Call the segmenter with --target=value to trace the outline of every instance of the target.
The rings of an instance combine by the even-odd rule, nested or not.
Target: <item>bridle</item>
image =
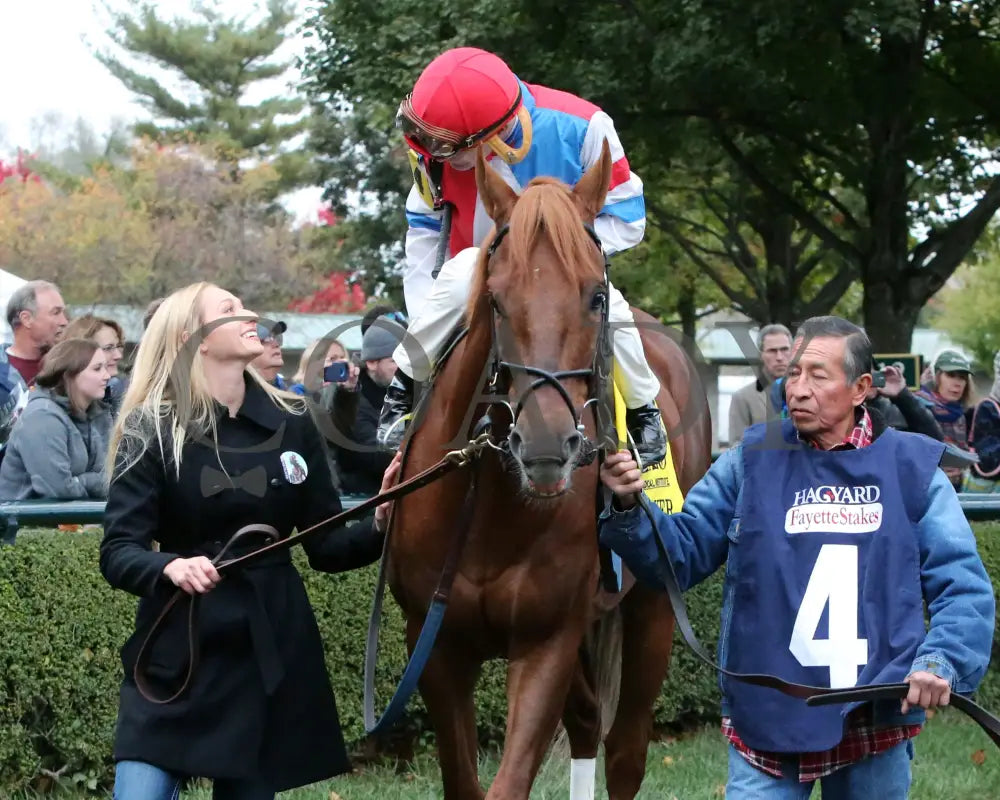
[[[611,422],[611,415],[607,403],[612,365],[612,354],[609,319],[609,301],[608,260],[599,237],[591,225],[583,223],[584,229],[601,254],[603,262],[602,301],[598,335],[591,366],[586,368],[550,371],[537,366],[514,362],[502,358],[497,337],[498,317],[502,317],[494,297],[490,296],[490,320],[491,336],[489,392],[494,397],[493,402],[507,407],[511,418],[508,434],[513,430],[530,396],[540,388],[547,386],[556,390],[570,412],[576,429],[584,439],[576,466],[586,466],[592,463],[602,443],[590,440],[586,434],[584,415],[588,407],[593,405],[598,439]],[[535,378],[518,396],[513,406],[505,399],[503,375],[505,370],[510,376],[519,373]],[[585,378],[588,383],[588,398],[578,412],[563,380]],[[486,252],[486,268],[510,229],[509,223],[498,228]],[[506,450],[509,446],[506,438],[500,448]]]

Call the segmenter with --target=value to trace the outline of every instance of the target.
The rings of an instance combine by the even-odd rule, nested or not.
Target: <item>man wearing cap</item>
[[[771,674],[791,682],[835,688],[906,682],[910,688],[904,702],[880,700],[853,706],[808,706],[804,701],[722,676],[722,732],[728,742],[729,778],[725,795],[730,800],[809,798],[814,784],[821,783],[822,797],[843,800],[903,800],[908,796],[913,740],[923,728],[924,710],[948,704],[952,692],[972,693],[988,668],[995,621],[995,597],[971,529],[955,493],[938,466],[955,463],[940,441],[887,428],[865,410],[864,399],[871,384],[872,346],[864,331],[841,317],[809,318],[797,331],[785,380],[789,418],[751,426],[738,445],[727,450],[685,497],[682,512],[668,515],[650,503],[650,517],[636,504],[635,492],[643,490],[643,477],[628,451],[607,456],[600,476],[616,498],[601,520],[601,543],[617,552],[639,580],[650,586],[663,586],[667,552],[681,589],[689,589],[725,565],[719,661],[727,670],[747,674]]]
[[[281,348],[283,340],[282,335],[287,329],[286,322],[278,321],[272,324],[268,323],[258,323],[258,336],[263,348],[263,352],[252,361],[251,365],[266,382],[280,389],[291,391],[280,371],[283,366],[283,357]]]
[[[517,192],[535,178],[548,175],[573,186],[599,158],[606,140],[614,163],[606,204],[593,225],[608,256],[640,243],[646,226],[641,181],[631,170],[611,118],[595,105],[565,92],[522,82],[497,55],[474,48],[457,48],[440,55],[427,66],[400,107],[397,121],[413,154],[415,182],[405,205],[409,227],[406,238],[405,301],[413,320],[409,332],[423,352],[399,347],[394,356],[400,369],[388,390],[379,430],[380,439],[390,450],[398,447],[413,400],[413,380],[427,380],[430,364],[460,320],[465,307],[479,247],[493,225],[478,195],[474,169],[478,149],[483,149],[487,162]],[[628,426],[644,463],[662,460],[667,446],[654,402],[660,385],[646,363],[638,331],[626,325],[634,320],[627,302],[618,290],[610,288],[610,320],[627,326],[615,330],[614,353],[625,379],[623,390],[628,408]],[[452,208],[446,260],[437,278],[433,277],[445,203]]]
[[[363,333],[361,356],[364,366],[353,394],[337,386],[334,402],[342,421],[347,415],[342,412],[343,401],[346,395],[352,394],[357,403],[349,429],[342,430],[344,437],[336,442],[335,451],[345,491],[350,493],[375,494],[379,491],[383,476],[392,459],[392,455],[378,447],[376,435],[380,413],[387,389],[397,369],[393,354],[402,338],[404,330],[403,326],[379,316]]]
[[[934,358],[933,382],[922,386],[917,395],[930,402],[933,415],[943,432],[945,442],[964,450],[969,449],[966,413],[971,407],[972,383],[972,371],[970,361],[958,351],[946,348]],[[954,486],[960,489],[963,479],[963,470],[950,468],[945,470]]]

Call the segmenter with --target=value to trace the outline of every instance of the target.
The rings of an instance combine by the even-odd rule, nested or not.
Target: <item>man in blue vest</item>
[[[814,783],[821,780],[823,798],[896,800],[908,796],[913,737],[920,732],[925,709],[948,704],[951,692],[973,692],[988,666],[994,626],[994,594],[955,492],[939,465],[945,446],[924,436],[875,427],[863,404],[871,382],[872,346],[861,328],[833,316],[807,320],[798,331],[786,380],[789,418],[750,427],[740,445],[725,452],[686,497],[682,512],[669,517],[652,504],[656,530],[634,500],[643,483],[637,465],[626,452],[610,455],[600,473],[615,499],[601,521],[601,542],[619,553],[641,581],[661,585],[655,535],[664,543],[683,589],[693,586],[727,564],[718,661],[734,672],[773,674],[790,682],[843,688],[878,683],[909,682],[906,701],[812,708],[777,691],[723,679],[723,731],[730,743],[727,798],[808,798]],[[930,614],[929,630],[924,624],[924,602]]]

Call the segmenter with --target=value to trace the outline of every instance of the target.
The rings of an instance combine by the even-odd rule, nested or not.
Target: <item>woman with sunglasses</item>
[[[611,118],[595,105],[565,92],[522,82],[497,55],[474,48],[456,48],[438,56],[425,69],[400,107],[396,120],[411,151],[415,182],[405,206],[409,225],[405,246],[404,294],[411,317],[409,347],[400,346],[393,356],[400,368],[388,390],[380,422],[379,439],[389,450],[398,448],[413,401],[413,380],[427,380],[431,365],[463,314],[479,246],[493,225],[477,195],[475,173],[477,151],[482,149],[490,165],[517,191],[539,176],[555,177],[572,186],[600,159],[604,142],[609,143],[614,167],[605,206],[593,225],[608,255],[633,247],[641,241],[646,223],[641,180],[631,171]],[[615,356],[626,378],[627,424],[644,463],[658,462],[665,455],[666,441],[654,403],[660,385],[647,364],[628,303],[612,286],[610,300],[610,321],[626,327],[617,329],[614,339]],[[435,279],[444,205],[452,207],[446,260]]]
[[[265,382],[281,390],[288,391],[301,395],[305,394],[304,389],[288,383],[280,372],[284,364],[282,350],[283,334],[287,329],[286,323],[281,321],[271,323],[259,322],[257,326],[257,335],[264,350],[251,363],[251,367],[263,378]]]

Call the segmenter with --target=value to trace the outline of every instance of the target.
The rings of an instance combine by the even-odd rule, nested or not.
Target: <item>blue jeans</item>
[[[183,777],[172,773],[150,764],[138,761],[119,761],[116,766],[113,800],[178,800]],[[274,790],[256,781],[227,779],[213,781],[213,800],[274,800],[275,794]]]
[[[875,756],[842,768],[820,779],[823,800],[906,800],[911,782],[910,762],[913,750],[911,741],[906,741]],[[782,766],[783,778],[776,778],[752,766],[731,744],[729,750],[729,775],[726,790],[726,800],[808,800],[815,782],[799,783],[796,759],[791,759]]]

